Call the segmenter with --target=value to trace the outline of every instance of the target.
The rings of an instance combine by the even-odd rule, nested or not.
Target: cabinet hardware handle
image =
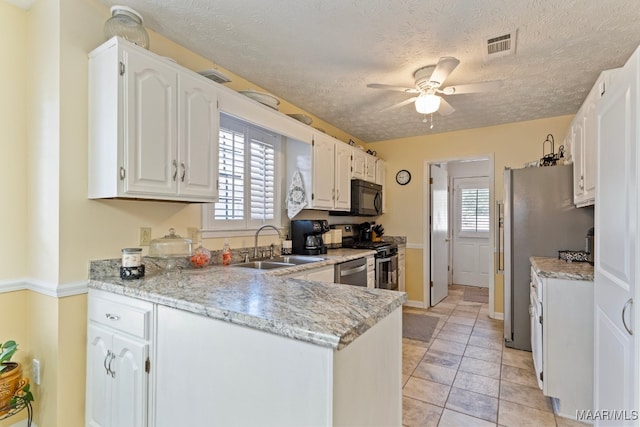
[[[339,200],[340,198],[340,193],[338,188],[336,191],[336,200]]]
[[[119,320],[119,316],[111,314],[112,313],[105,313],[106,318],[109,320],[115,321]]]
[[[123,180],[125,179],[126,173],[124,168],[122,167],[120,167],[120,179]]]
[[[178,170],[177,160],[173,160],[172,164],[174,169],[173,176],[173,180],[176,181]]]
[[[632,304],[633,304],[633,300],[631,297],[625,304],[622,311],[622,320],[624,328],[625,328],[629,335],[633,335],[633,331],[627,326],[625,318],[625,314],[628,307]]]
[[[113,361],[116,357],[116,354],[113,352],[111,352],[111,357],[109,361],[108,367],[108,371],[109,371],[112,378],[115,378],[116,373],[111,367],[111,365]]]
[[[186,167],[184,163],[185,162],[181,162],[181,167],[182,171],[181,178],[181,182],[184,182],[186,173]]]
[[[108,375],[110,375],[109,369],[107,366],[107,359],[110,358],[111,354],[111,352],[112,351],[108,350],[106,355],[105,356],[103,363],[103,367],[104,367],[107,374]]]

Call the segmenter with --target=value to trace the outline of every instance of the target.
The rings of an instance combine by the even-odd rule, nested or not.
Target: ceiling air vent
[[[493,59],[514,54],[516,45],[516,31],[509,33],[504,33],[499,35],[488,37],[483,43],[483,59],[485,63]]]

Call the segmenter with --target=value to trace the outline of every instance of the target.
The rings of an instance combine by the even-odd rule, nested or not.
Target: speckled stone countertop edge
[[[570,263],[557,258],[533,256],[529,259],[534,270],[540,277],[571,280],[594,281],[594,267],[588,263],[582,262],[574,262]]]
[[[320,305],[331,302],[332,297],[323,299],[323,291],[330,295],[332,291],[318,286],[336,286],[335,290],[343,290],[345,299],[352,298],[355,305],[353,309],[338,311],[335,323],[326,317],[316,322],[317,314],[299,313],[300,307],[295,307],[293,316],[276,314],[271,317],[267,316],[263,317],[230,308],[229,304],[216,305],[210,295],[198,299],[189,294],[183,295],[176,284],[165,280],[161,274],[143,281],[124,281],[109,274],[102,277],[92,277],[89,282],[89,287],[125,296],[131,297],[206,316],[215,319],[338,350],[347,346],[363,333],[407,301],[407,293],[363,288],[355,289],[345,285],[327,284],[292,278],[278,277],[278,274],[289,274],[375,254],[373,251],[345,249],[336,251],[325,256],[328,260],[283,269],[267,271],[257,271],[223,267],[211,267],[210,272],[215,275],[219,272],[227,272],[225,286],[233,287],[239,284],[246,286],[246,282],[254,282],[261,286],[294,286],[317,297]],[[203,281],[202,274],[205,270],[188,272],[186,277],[200,277],[193,282],[197,285]],[[351,291],[366,292],[365,303],[358,302]],[[296,320],[296,314],[302,316]],[[159,280],[157,285],[152,284]],[[234,281],[236,275],[238,280]]]

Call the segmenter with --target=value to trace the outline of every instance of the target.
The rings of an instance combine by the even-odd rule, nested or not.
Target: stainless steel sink
[[[270,261],[280,262],[298,265],[303,264],[325,261],[325,259],[317,257],[301,256],[287,255],[283,256],[275,257],[269,260]]]
[[[283,262],[279,262],[275,260],[261,261],[255,261],[243,263],[235,264],[232,266],[236,267],[240,267],[258,269],[262,270],[283,268],[290,267],[297,264]]]
[[[232,266],[239,267],[250,268],[264,270],[291,267],[297,265],[305,264],[323,261],[326,259],[325,258],[304,256],[287,255],[272,258],[270,259],[259,260],[235,264]]]

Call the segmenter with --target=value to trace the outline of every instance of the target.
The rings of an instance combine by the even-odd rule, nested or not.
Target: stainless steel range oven
[[[356,224],[349,224],[347,225],[332,225],[331,228],[339,228],[342,232],[342,246],[357,249],[368,249],[376,251],[375,258],[375,287],[383,289],[398,290],[398,265],[397,244],[386,242],[376,242],[359,240],[360,233]]]

